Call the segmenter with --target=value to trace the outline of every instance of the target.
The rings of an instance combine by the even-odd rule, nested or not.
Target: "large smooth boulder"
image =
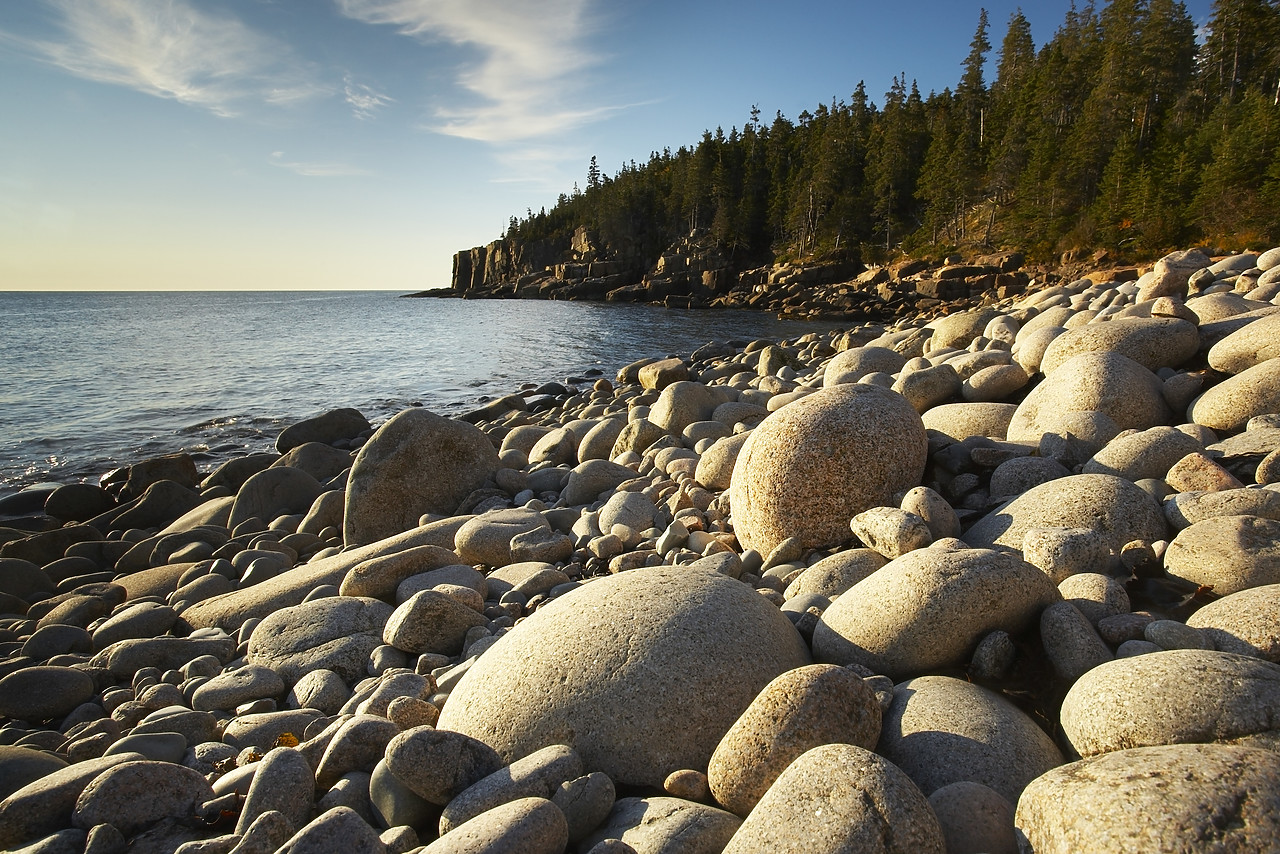
[[[666,386],[652,406],[648,418],[653,423],[672,434],[679,435],[688,425],[698,421],[710,420],[716,408],[727,401],[722,390],[691,381],[679,381]]]
[[[1111,352],[1126,356],[1151,371],[1164,366],[1177,367],[1195,355],[1200,344],[1196,326],[1183,319],[1166,317],[1128,317],[1101,323],[1093,323],[1068,330],[1053,340],[1046,350],[1039,366],[1046,376],[1050,375],[1067,360],[1082,353]]]
[[[369,654],[382,643],[383,628],[393,612],[392,606],[376,599],[343,596],[323,598],[281,609],[261,620],[249,638],[246,662],[273,668],[290,686],[311,670],[324,669],[335,671],[349,683],[364,676]]]
[[[1280,765],[1274,752],[1250,747],[1210,744],[1184,744],[1127,749],[1092,757],[1053,769],[1030,784],[1018,803],[1015,820],[1023,851],[1051,854],[1087,851],[1097,854],[1126,854],[1137,851],[1189,851],[1256,852],[1273,850],[1280,835]]]
[[[964,533],[962,539],[973,548],[1021,549],[1025,535],[1030,529],[1052,527],[1093,529],[1103,534],[1110,548],[1118,552],[1126,543],[1140,539],[1150,542],[1165,539],[1168,530],[1161,509],[1149,494],[1125,479],[1105,474],[1084,474],[1054,480],[1033,488],[983,517]]]
[[[1227,595],[1250,588],[1280,583],[1280,522],[1251,515],[1213,517],[1197,522],[1178,533],[1166,550],[1164,565],[1168,574],[1199,585],[1211,586],[1218,595]]]
[[[809,663],[809,652],[790,621],[752,589],[722,574],[680,567],[659,567],[629,571],[596,580],[539,608],[485,652],[456,686],[440,717],[438,728],[466,734],[494,747],[507,762],[551,744],[573,746],[589,770],[602,770],[618,783],[659,787],[673,770],[705,768],[717,743],[765,685],[783,672]]]
[[[1200,629],[1211,641],[1217,650],[1256,657],[1280,664],[1280,583],[1252,588],[1237,592],[1210,603],[1196,611],[1187,621],[1188,626]]]
[[[414,528],[423,514],[452,515],[467,496],[482,486],[498,467],[497,451],[484,433],[470,423],[442,417],[419,407],[403,411],[383,424],[360,450],[352,466],[347,488],[344,518],[344,542],[348,547],[370,543]]]
[[[294,448],[310,442],[317,442],[331,444],[335,441],[354,438],[371,428],[369,422],[359,411],[352,408],[340,408],[303,420],[285,428],[277,437],[276,446],[279,453],[284,454]]]
[[[961,679],[942,676],[923,676],[895,685],[892,702],[885,714],[877,752],[897,765],[928,795],[945,786],[962,781],[981,783],[1015,804],[1025,785],[1065,760],[1053,740],[1028,716],[1001,695]]]
[[[932,408],[921,416],[925,427],[959,441],[972,436],[984,436],[1003,440],[1007,434],[1009,424],[1018,407],[1014,404],[986,402],[946,403]]]
[[[889,348],[873,346],[863,346],[849,349],[836,354],[826,364],[823,379],[824,387],[842,384],[854,383],[868,374],[881,372],[891,374],[897,373],[904,367],[906,360],[902,355]]]
[[[751,432],[736,461],[729,491],[735,530],[742,544],[766,554],[784,540],[795,536],[806,549],[830,546],[849,540],[849,519],[870,507],[890,505],[893,494],[919,485],[927,455],[927,437],[919,415],[902,396],[874,385],[850,384],[823,389],[794,402],[773,413]]]
[[[1280,716],[1280,665],[1245,656],[1208,650],[1175,649],[1120,659],[1100,665],[1082,676],[1068,692],[1061,708],[1061,724],[1066,737],[1081,757],[1139,746],[1227,740],[1275,729]]]
[[[773,784],[724,849],[724,854],[755,854],[768,851],[777,854],[842,854],[847,851],[862,854],[942,854],[946,850],[942,830],[925,796],[904,772],[883,757],[852,744],[828,744],[811,749],[790,765]]]
[[[981,638],[995,629],[1015,634],[1027,628],[1045,607],[1061,598],[1056,586],[1042,571],[1013,555],[986,549],[927,549],[912,551],[892,561],[845,592],[822,614],[813,634],[813,654],[821,661],[845,665],[856,663],[897,680],[943,667],[965,664]]]
[[[1063,417],[1077,411],[1095,411],[1104,413],[1123,429],[1144,429],[1169,422],[1173,415],[1164,399],[1162,382],[1148,369],[1121,354],[1108,352],[1081,353],[1065,361],[1029,393],[1018,407],[1009,424],[1007,440],[1039,442],[1045,432],[1058,432],[1056,426]]]
[[[1230,374],[1237,374],[1260,363],[1280,356],[1280,315],[1269,315],[1257,319],[1219,341],[1210,348],[1208,354],[1209,365],[1215,370]]]
[[[1254,365],[1212,387],[1193,401],[1188,411],[1188,420],[1217,431],[1233,432],[1243,429],[1253,416],[1280,412],[1280,358],[1273,358]]]
[[[248,478],[238,492],[232,506],[227,526],[232,529],[248,519],[255,518],[270,521],[281,515],[306,513],[325,488],[307,471],[287,466],[273,466]]]

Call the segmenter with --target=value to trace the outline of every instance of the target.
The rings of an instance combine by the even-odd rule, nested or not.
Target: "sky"
[[[849,95],[861,79],[878,105],[896,73],[916,80],[923,94],[956,85],[983,6],[991,17],[988,83],[1010,15],[1020,6],[1039,45],[1050,39],[1071,0],[786,0],[105,0],[6,0],[0,4],[0,290],[264,290],[381,289],[413,291],[449,285],[453,253],[500,238],[510,218],[546,206],[584,180],[592,155],[608,175],[656,150],[695,143],[706,129],[742,127],[756,104],[767,122],[779,110],[787,117]],[[1189,0],[1187,9],[1198,24],[1207,22],[1212,0]]]

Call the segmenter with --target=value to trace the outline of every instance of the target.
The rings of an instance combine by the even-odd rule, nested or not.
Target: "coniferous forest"
[[[1207,27],[1198,32],[1184,5],[1173,0],[1112,0],[1103,6],[1074,6],[1038,51],[1030,22],[1017,11],[999,40],[983,10],[954,89],[922,94],[908,75],[897,76],[878,101],[860,81],[849,95],[804,111],[792,121],[779,112],[769,121],[753,106],[741,129],[706,131],[698,143],[652,153],[646,163],[628,162],[610,177],[592,157],[583,185],[549,209],[510,220],[508,239],[567,244],[574,230],[585,225],[615,257],[655,257],[672,241],[695,232],[709,235],[736,267],[856,251],[866,260],[971,247],[1014,247],[1043,262],[1072,249],[1105,248],[1122,257],[1153,257],[1194,243],[1237,248],[1280,243],[1280,0],[1217,0]]]

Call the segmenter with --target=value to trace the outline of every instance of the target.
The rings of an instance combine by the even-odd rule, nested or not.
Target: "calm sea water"
[[[415,403],[444,414],[466,411],[481,399],[515,392],[521,383],[561,380],[597,367],[611,377],[616,368],[643,357],[688,353],[711,340],[791,337],[835,325],[781,320],[756,312],[669,310],[647,306],[528,301],[474,301],[400,298],[393,292],[0,293],[0,498],[32,483],[93,481],[111,469],[150,456],[181,451],[198,454],[204,468],[236,455],[270,449],[283,426],[334,407],[355,406],[375,424]]]

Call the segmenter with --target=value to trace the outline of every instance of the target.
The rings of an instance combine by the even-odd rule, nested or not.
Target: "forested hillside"
[[[907,75],[896,78],[877,104],[860,81],[849,96],[801,113],[794,121],[779,113],[769,122],[753,107],[742,128],[708,130],[695,145],[652,153],[646,163],[627,162],[612,176],[593,158],[582,186],[549,209],[512,219],[506,236],[512,243],[568,246],[573,231],[584,225],[611,257],[653,259],[677,238],[705,230],[735,268],[855,249],[865,259],[970,246],[1015,247],[1042,261],[1074,248],[1106,248],[1123,256],[1151,257],[1192,242],[1232,247],[1280,243],[1280,0],[1218,0],[1207,28],[1198,33],[1183,4],[1169,0],[1112,0],[1099,10],[1092,2],[1070,10],[1046,44],[1037,51],[1030,21],[1015,12],[994,51],[994,80],[984,74],[995,38],[984,10],[954,88],[922,95]]]

